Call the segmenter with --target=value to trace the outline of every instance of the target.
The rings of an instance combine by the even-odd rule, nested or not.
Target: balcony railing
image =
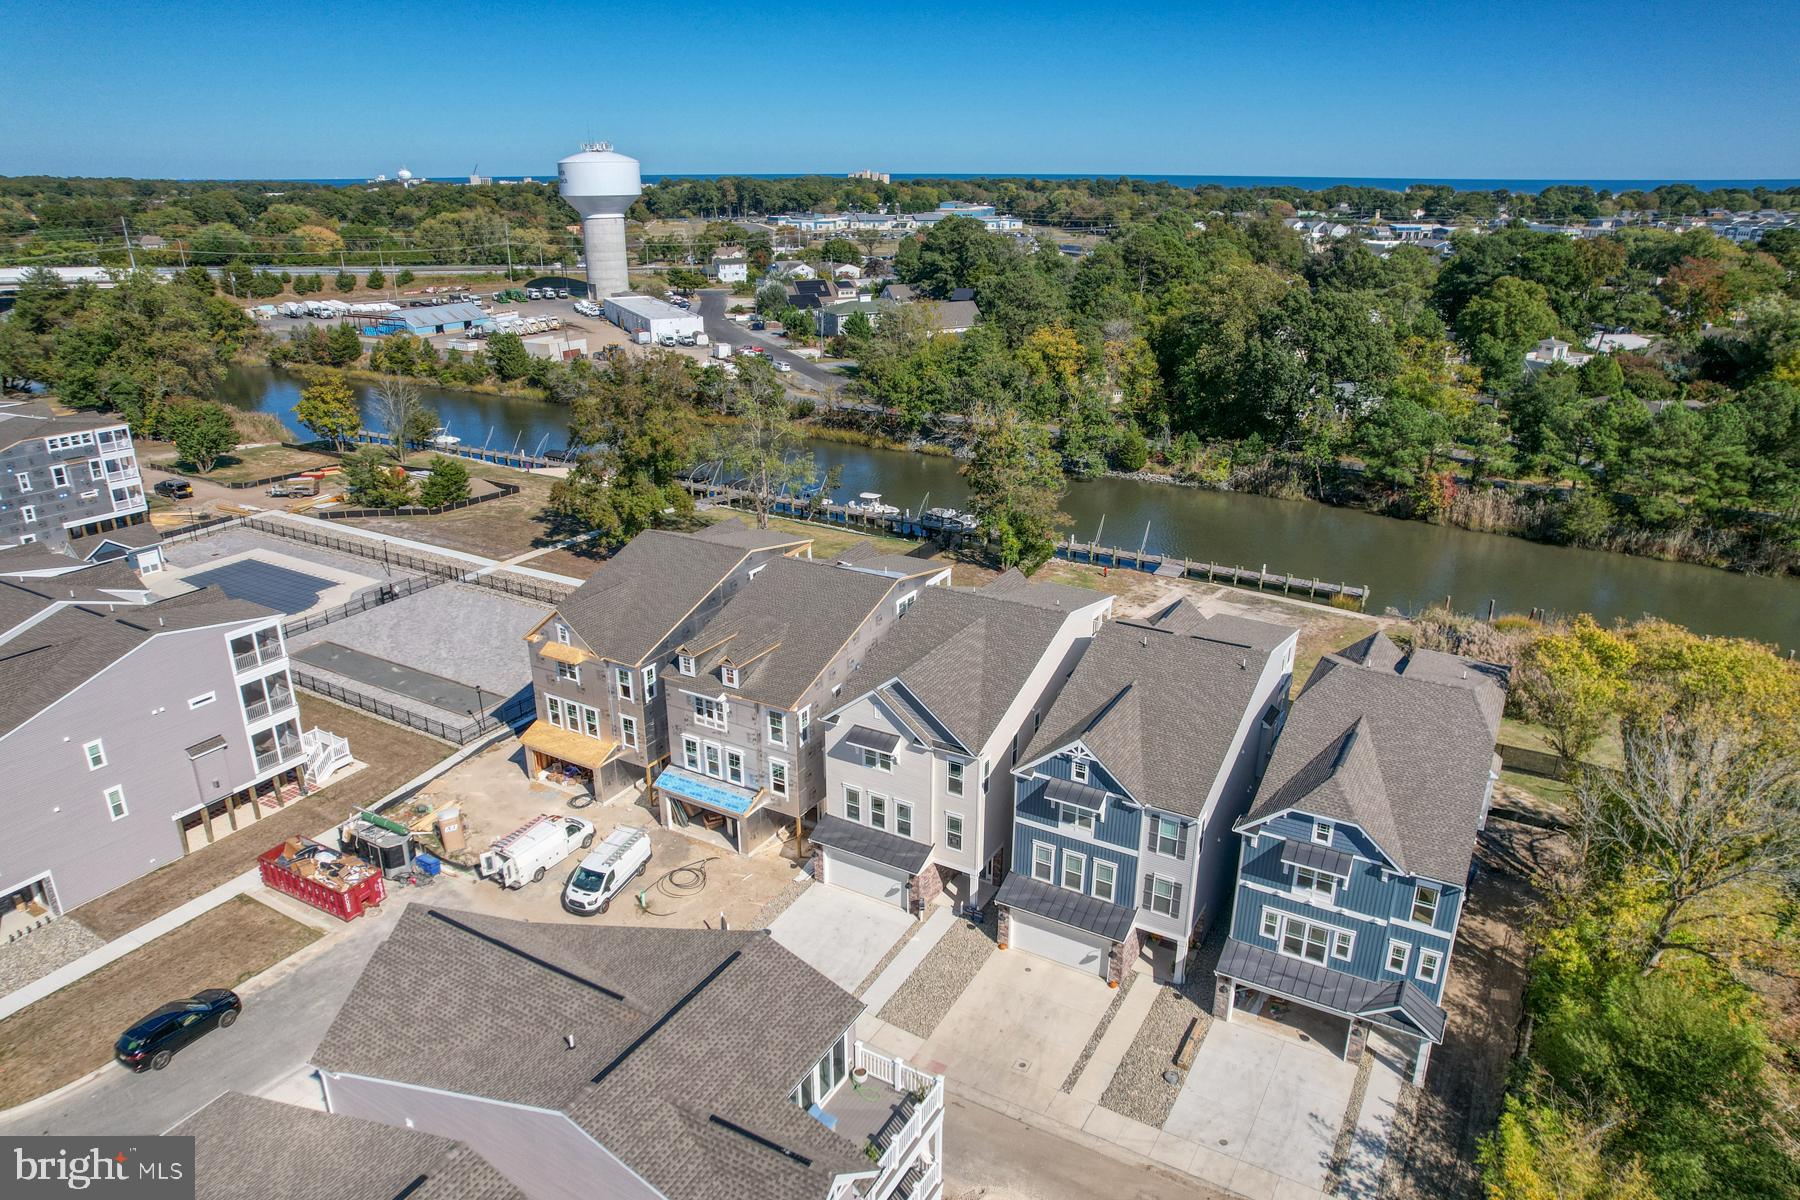
[[[288,738],[280,740],[270,748],[256,753],[255,757],[258,771],[267,770],[289,760],[299,758],[304,752],[300,738]]]
[[[919,1144],[930,1129],[940,1122],[944,1101],[944,1077],[920,1071],[899,1060],[878,1054],[859,1041],[856,1045],[852,1067],[866,1070],[870,1079],[886,1084],[897,1092],[914,1100],[914,1107],[901,1129],[888,1140],[881,1154],[876,1178],[864,1193],[873,1200],[879,1200],[898,1195],[898,1184],[919,1162]],[[941,1180],[941,1169],[934,1161],[922,1177],[917,1178],[906,1191],[908,1197],[925,1198],[933,1195],[934,1181]]]

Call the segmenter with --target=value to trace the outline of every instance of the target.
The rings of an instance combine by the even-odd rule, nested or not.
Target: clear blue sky
[[[584,138],[608,138],[654,173],[844,170],[1332,175],[1417,177],[1764,178],[1800,176],[1800,12],[1780,4],[1736,16],[1714,4],[1677,2],[1453,3],[957,3],[739,4],[507,2],[119,0],[96,9],[61,0],[9,0],[0,11],[7,84],[0,106],[0,173],[209,177],[354,177],[409,167],[418,175],[547,173]]]

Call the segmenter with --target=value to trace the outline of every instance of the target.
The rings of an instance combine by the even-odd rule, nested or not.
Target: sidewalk
[[[515,564],[516,560],[501,561],[432,543],[403,538],[373,530],[272,509],[263,516],[345,536],[358,537],[429,556],[464,564],[474,568],[473,574],[485,575],[501,571],[555,584],[579,587],[584,580]],[[553,545],[517,557],[523,559],[558,548]]]

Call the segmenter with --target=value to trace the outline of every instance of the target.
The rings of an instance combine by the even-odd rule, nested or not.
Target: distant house
[[[777,260],[769,264],[767,275],[777,280],[814,280],[817,276],[817,271],[812,265],[800,260]]]
[[[959,334],[973,328],[980,320],[980,310],[972,299],[931,302],[932,320],[934,332],[946,334]]]
[[[880,300],[896,303],[904,303],[913,301],[919,298],[919,294],[912,285],[898,282],[886,284],[879,295]]]
[[[1540,371],[1557,364],[1573,368],[1581,367],[1592,358],[1592,354],[1573,349],[1567,342],[1554,338],[1545,338],[1525,354],[1524,363],[1528,371]]]
[[[721,283],[745,282],[748,278],[748,261],[743,255],[714,255],[706,270],[710,277]]]
[[[1648,348],[1655,341],[1654,337],[1628,332],[1599,331],[1587,338],[1584,343],[1589,349],[1596,353],[1625,352],[1638,352]]]
[[[845,324],[854,313],[861,313],[869,319],[872,325],[878,325],[883,315],[892,310],[894,306],[877,300],[858,299],[838,302],[818,308],[814,314],[815,330],[820,337],[830,338],[842,335],[845,331]]]
[[[1507,671],[1492,664],[1426,649],[1405,654],[1381,632],[1322,658],[1292,707],[1253,806],[1235,828],[1242,838],[1230,935],[1217,968],[1215,1011],[1229,1021],[1236,1008],[1260,1009],[1271,1000],[1306,1006],[1339,1021],[1345,1058],[1359,1059],[1372,1032],[1414,1061],[1414,1083],[1422,1082],[1431,1049],[1445,1035],[1444,989],[1467,886],[1476,833],[1484,826],[1500,768],[1494,745],[1505,701]]]
[[[167,242],[162,236],[153,234],[139,235],[135,240],[139,249],[158,250],[166,248]]]
[[[840,279],[858,280],[864,275],[863,268],[857,264],[843,263],[834,266],[832,270],[833,275]]]

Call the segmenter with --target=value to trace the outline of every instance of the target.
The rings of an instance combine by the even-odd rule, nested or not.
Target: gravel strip
[[[795,880],[763,906],[752,923],[752,928],[765,929],[803,894],[814,883],[809,874]]]
[[[918,919],[913,922],[896,942],[852,992],[856,996],[861,997],[900,952],[919,932],[925,924],[925,919]]]
[[[9,943],[0,944],[0,995],[9,994],[104,946],[107,941],[74,919],[63,916]]]
[[[928,1038],[991,954],[997,951],[992,910],[980,926],[959,918],[879,1012],[878,1019],[922,1038]]]
[[[1116,992],[1112,1001],[1079,1057],[1073,1065],[1060,1089],[1065,1093],[1071,1092],[1105,1034],[1125,999],[1139,977],[1136,971],[1126,973],[1124,980]]]
[[[1100,1102],[1104,1108],[1160,1130],[1181,1090],[1181,1083],[1169,1084],[1162,1074],[1174,1066],[1174,1057],[1190,1024],[1197,1021],[1194,1038],[1203,1038],[1213,1018],[1188,990],[1164,986],[1153,1003],[1138,1036],[1127,1051]]]
[[[1394,1123],[1390,1132],[1389,1148],[1377,1194],[1380,1200],[1401,1200],[1413,1196],[1428,1196],[1432,1192],[1421,1188],[1411,1162],[1412,1152],[1419,1129],[1420,1112],[1424,1094],[1424,1090],[1404,1082],[1396,1110]]]
[[[1366,1049],[1358,1065],[1358,1069],[1334,1145],[1323,1190],[1329,1195],[1336,1195],[1341,1185],[1344,1163],[1351,1149],[1363,1102],[1376,1057],[1372,1051]]]

